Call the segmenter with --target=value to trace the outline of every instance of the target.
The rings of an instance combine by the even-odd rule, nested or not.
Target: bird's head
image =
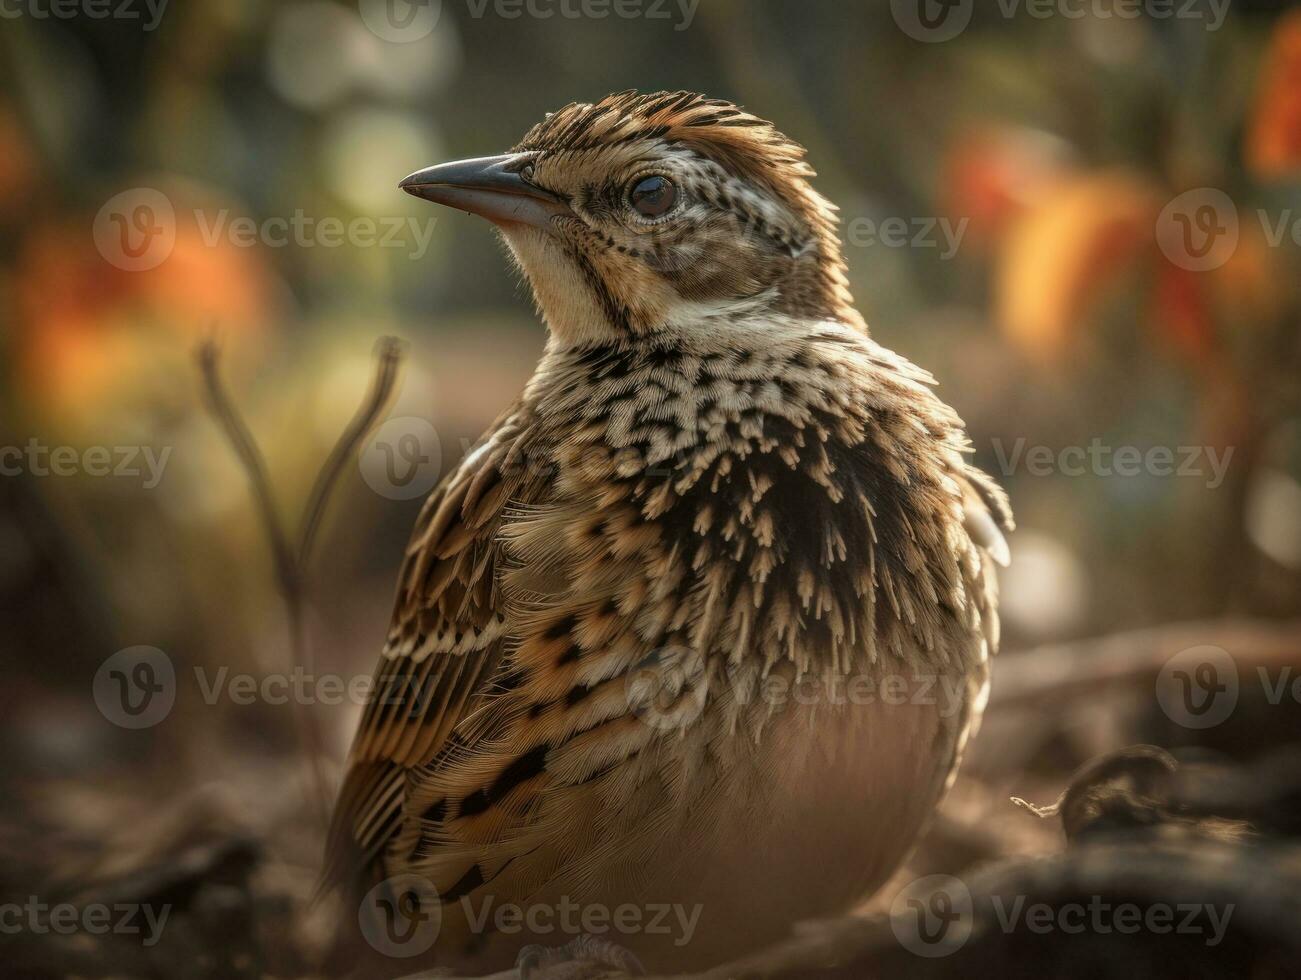
[[[833,206],[812,188],[803,149],[766,122],[729,103],[686,92],[640,95],[627,91],[591,104],[572,104],[546,117],[508,154],[447,163],[411,174],[400,186],[418,197],[484,216],[497,225],[527,277],[555,340],[566,347],[709,331],[724,337],[732,330],[758,329],[775,316],[838,320],[863,327],[849,296]]]

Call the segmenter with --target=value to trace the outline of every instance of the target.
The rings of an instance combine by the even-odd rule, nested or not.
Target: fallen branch
[[[1165,625],[1072,642],[1047,645],[1019,653],[1008,653],[995,660],[995,676],[991,694],[991,708],[1038,707],[1044,697],[1070,698],[1085,690],[1158,673],[1169,658],[1186,649],[1208,645],[1222,648],[1241,664],[1278,664],[1301,661],[1301,621],[1232,620],[1228,619]]]

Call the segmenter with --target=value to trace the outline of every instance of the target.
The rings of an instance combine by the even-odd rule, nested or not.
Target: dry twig
[[[377,367],[368,394],[318,473],[304,514],[297,552],[292,548],[277,509],[267,467],[257,444],[226,390],[219,371],[220,351],[211,338],[200,345],[197,355],[206,405],[231,445],[247,475],[272,554],[278,586],[286,607],[290,634],[288,670],[300,666],[311,674],[315,661],[305,624],[306,568],[330,495],[344,466],[376,424],[396,393],[403,351],[400,340],[384,336],[376,345]],[[306,706],[296,702],[294,712],[311,770],[316,809],[323,828],[328,826],[331,795],[324,772],[320,735]]]

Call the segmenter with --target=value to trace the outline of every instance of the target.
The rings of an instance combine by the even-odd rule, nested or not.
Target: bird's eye
[[[520,169],[518,173],[523,180],[531,182],[534,175],[535,169],[534,163],[530,161],[524,164]]]
[[[630,202],[636,211],[644,217],[651,218],[662,216],[670,210],[676,199],[676,191],[673,184],[664,177],[655,175],[640,179],[632,187],[630,193]]]

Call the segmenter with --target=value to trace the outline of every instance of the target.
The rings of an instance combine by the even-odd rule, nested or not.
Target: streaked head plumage
[[[546,199],[547,210],[522,220],[492,215],[532,285],[545,319],[562,343],[606,342],[612,337],[642,337],[766,315],[839,320],[862,327],[848,291],[833,206],[813,189],[804,149],[768,122],[726,101],[687,92],[638,94],[629,90],[592,103],[570,103],[533,127],[500,164],[518,183],[517,193]]]

